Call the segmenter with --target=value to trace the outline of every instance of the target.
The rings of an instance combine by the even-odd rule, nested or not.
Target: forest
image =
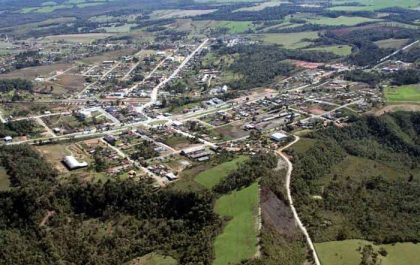
[[[147,180],[137,182],[132,180],[91,183],[82,183],[75,179],[59,180],[57,171],[32,147],[25,145],[0,147],[0,165],[5,168],[12,182],[12,189],[0,193],[0,245],[2,249],[0,260],[3,264],[121,264],[152,252],[173,256],[181,264],[211,264],[213,258],[213,240],[220,233],[225,221],[213,213],[213,205],[216,198],[231,191],[247,187],[262,177],[275,177],[270,170],[277,165],[277,158],[270,154],[257,154],[229,176],[211,191],[197,193],[176,191],[169,189],[155,190]],[[271,234],[265,234],[267,247],[280,238]],[[301,260],[300,256],[290,257]],[[225,159],[222,153],[219,159]],[[149,146],[146,141],[142,146]]]
[[[0,152],[1,165],[5,168],[13,183],[13,188],[0,194],[0,244],[2,249],[0,259],[2,264],[119,264],[154,251],[161,251],[172,256],[184,264],[210,264],[212,259],[212,243],[221,226],[221,221],[213,212],[213,198],[211,194],[177,193],[166,190],[155,191],[147,182],[120,181],[92,184],[82,184],[77,181],[59,182],[56,177],[58,173],[48,163],[44,161],[38,152],[27,145],[1,147]]]
[[[7,93],[13,91],[17,91],[21,90],[26,91],[32,91],[33,87],[33,83],[30,81],[22,79],[0,79],[0,92],[3,93]]]
[[[217,53],[221,56],[227,54],[231,55],[235,54],[239,54],[239,59],[235,60],[233,64],[229,66],[229,70],[240,74],[243,78],[239,80],[232,81],[229,85],[235,89],[247,89],[270,84],[276,76],[289,74],[296,68],[283,60],[290,59],[303,60],[313,62],[326,62],[338,57],[334,54],[329,52],[296,50],[290,50],[279,47],[275,45],[237,45],[233,47],[227,47],[218,49]]]
[[[299,212],[316,242],[359,238],[381,243],[408,242],[418,242],[420,238],[420,221],[419,217],[420,203],[411,200],[420,196],[420,180],[419,176],[420,154],[420,113],[397,112],[377,117],[373,116],[359,117],[354,117],[350,127],[337,128],[332,126],[308,135],[315,143],[304,153],[291,152],[294,158],[294,168],[292,182],[292,190]],[[359,173],[350,173],[358,170],[354,164],[352,171],[333,170],[345,159],[349,161],[365,161],[371,165],[373,163],[376,169],[364,176]],[[391,169],[402,174],[398,176],[389,173]],[[315,195],[319,196],[323,199],[314,200]]]
[[[360,66],[367,66],[376,64],[379,60],[387,55],[392,53],[395,49],[389,48],[380,48],[373,42],[381,40],[394,38],[395,39],[406,39],[415,40],[420,34],[420,30],[416,29],[410,29],[393,27],[379,26],[373,26],[349,31],[347,30],[334,29],[328,30],[324,33],[316,40],[314,45],[349,44],[358,50],[347,58],[348,62]]]
[[[3,138],[7,136],[13,136],[11,137],[29,135],[34,133],[37,131],[37,127],[35,122],[31,120],[20,120],[16,121],[11,121],[4,123],[0,123],[0,138]]]

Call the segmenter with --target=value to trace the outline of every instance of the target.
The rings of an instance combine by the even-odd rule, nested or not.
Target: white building
[[[72,170],[80,168],[86,167],[88,166],[87,162],[79,162],[75,157],[71,156],[65,156],[63,160],[63,162],[69,170]]]
[[[287,139],[288,136],[287,135],[280,132],[275,132],[277,133],[273,133],[271,136],[271,138],[273,141],[280,142],[281,142]]]

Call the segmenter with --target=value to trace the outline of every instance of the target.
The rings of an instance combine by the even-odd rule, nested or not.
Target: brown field
[[[44,158],[48,161],[60,172],[66,172],[68,171],[61,161],[66,155],[71,155],[74,153],[73,152],[69,150],[68,145],[61,145],[58,144],[54,145],[49,145],[37,146],[36,149],[42,154]]]
[[[217,9],[201,10],[191,10],[173,9],[170,9],[166,10],[159,10],[152,12],[151,16],[157,19],[161,19],[178,18],[196,16],[211,13],[215,11]]]
[[[80,62],[88,64],[100,63],[101,62],[107,60],[117,59],[119,57],[133,54],[137,52],[135,49],[120,49],[122,50],[117,50],[103,53],[103,54],[95,56],[89,57],[84,58],[80,60]]]
[[[240,121],[239,122],[235,122],[215,128],[214,131],[219,134],[223,135],[223,140],[229,140],[241,138],[249,135],[249,131],[247,131],[243,130],[243,123],[244,122]]]
[[[64,63],[58,63],[60,64],[56,64],[39,66],[25,68],[13,71],[9,73],[4,74],[0,74],[0,79],[4,79],[21,78],[23,79],[32,80],[40,76],[47,76],[52,73],[56,71],[68,69],[68,68],[72,67],[72,64]]]
[[[43,41],[50,42],[55,42],[64,40],[65,41],[69,42],[86,43],[90,43],[94,41],[95,40],[107,38],[107,37],[112,36],[112,34],[106,33],[88,33],[84,34],[70,34],[58,35],[48,36],[43,38]]]
[[[261,191],[261,204],[262,216],[264,223],[274,228],[277,232],[290,238],[297,234],[298,230],[296,228],[295,222],[292,213],[290,209],[283,201],[279,200],[275,194],[271,190],[267,188],[263,188]]]
[[[84,76],[78,75],[71,75],[65,74],[58,77],[57,78],[52,84],[53,86],[57,85],[61,87],[62,87],[63,92],[67,92],[74,93],[82,90],[84,86],[85,80]],[[53,93],[56,94],[63,94],[58,92],[61,92],[59,91],[54,90]]]
[[[389,112],[402,111],[420,111],[420,104],[396,104],[394,105],[388,105],[374,112],[375,115],[379,116]]]
[[[408,40],[409,39],[388,39],[384,40],[376,41],[375,44],[376,44],[381,48],[391,48],[398,49],[402,47],[406,44],[407,44]]]
[[[321,63],[316,63],[303,61],[297,60],[289,60],[290,62],[296,66],[301,67],[307,69],[314,69],[319,68],[317,67],[324,65]]]

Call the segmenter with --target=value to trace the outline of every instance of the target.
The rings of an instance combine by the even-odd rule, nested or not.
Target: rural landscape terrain
[[[0,264],[9,265],[389,265],[420,265],[420,97],[420,0],[39,0],[0,0]]]

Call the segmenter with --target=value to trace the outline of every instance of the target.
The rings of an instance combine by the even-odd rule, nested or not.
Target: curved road
[[[294,136],[295,138],[293,141],[278,151],[277,152],[286,162],[288,164],[288,168],[286,178],[286,184],[287,196],[294,218],[305,237],[308,245],[312,253],[313,258],[316,265],[321,265],[314,246],[312,241],[307,231],[307,230],[300,219],[294,206],[293,201],[291,194],[290,184],[291,180],[291,174],[293,169],[293,165],[287,157],[282,151],[288,148],[300,140],[299,136]]]

